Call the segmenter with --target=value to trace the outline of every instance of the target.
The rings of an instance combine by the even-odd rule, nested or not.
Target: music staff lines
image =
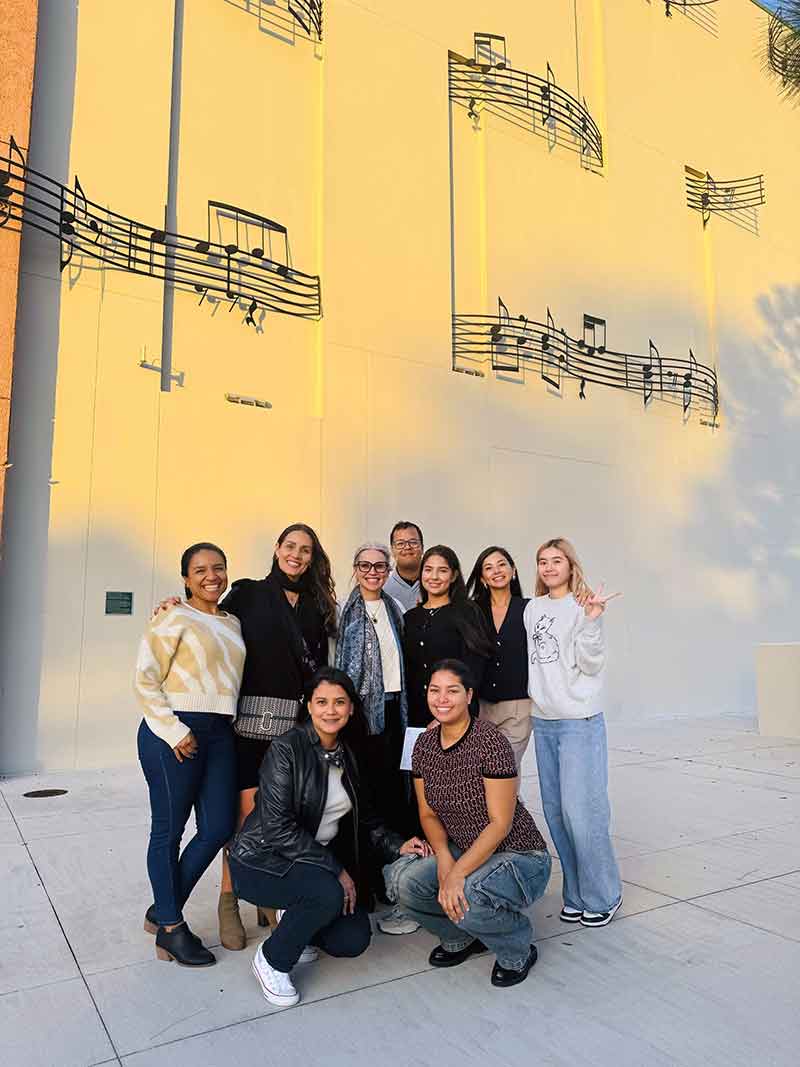
[[[715,425],[719,410],[717,370],[698,362],[690,348],[687,358],[663,357],[651,339],[647,355],[620,352],[606,346],[606,320],[587,314],[583,316],[583,332],[580,338],[571,337],[563,328],[558,328],[548,307],[545,322],[537,322],[522,315],[512,317],[502,299],[498,298],[498,315],[455,314],[453,318],[453,368],[460,369],[458,362],[489,363],[493,371],[503,374],[522,374],[527,370],[538,371],[543,382],[560,393],[564,377],[579,381],[579,399],[586,399],[588,385],[593,384],[638,393],[646,408],[655,399],[680,404],[685,415],[695,407]]]
[[[229,311],[241,301],[247,302],[246,324],[256,326],[254,315],[259,310],[318,320],[322,315],[320,278],[295,269],[289,262],[288,236],[285,226],[249,211],[217,201],[208,201],[208,231],[205,239],[173,233],[115,213],[88,199],[76,175],[73,189],[29,167],[13,136],[0,155],[0,228],[11,223],[31,227],[59,240],[61,272],[78,256],[108,268],[165,280],[200,295],[200,304],[211,293],[231,302]],[[273,239],[280,243],[282,259],[272,250]]]
[[[318,40],[322,40],[323,30],[323,5],[322,0],[288,0],[288,10],[297,23],[301,25],[307,35]]]
[[[523,118],[526,128],[538,128],[579,148],[581,156],[599,166],[603,166],[603,137],[584,100],[579,101],[556,83],[554,72],[548,62],[546,78],[511,68],[507,63],[505,38],[488,34],[474,34],[474,56],[469,58],[452,51],[448,51],[448,83],[450,100],[466,105],[470,118],[477,119],[480,107],[517,123]]]
[[[761,174],[739,179],[723,180],[715,179],[708,173],[685,166],[685,177],[687,206],[701,213],[705,227],[713,213],[753,212],[765,202],[764,176]]]

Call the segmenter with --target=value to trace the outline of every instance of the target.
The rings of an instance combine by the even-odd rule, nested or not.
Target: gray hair
[[[387,564],[391,565],[391,554],[389,549],[385,544],[377,542],[366,542],[359,547],[356,551],[353,558],[353,567],[355,567],[362,552],[369,550],[373,550],[381,552],[384,556]]]

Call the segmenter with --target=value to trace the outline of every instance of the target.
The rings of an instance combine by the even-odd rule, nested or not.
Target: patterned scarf
[[[351,593],[341,613],[335,660],[335,665],[349,675],[363,703],[369,729],[371,735],[381,734],[385,728],[385,695],[379,642],[375,628],[369,616],[360,590],[357,586]],[[400,708],[402,725],[405,730],[408,715],[402,647],[403,622],[401,609],[393,599],[381,593],[399,652],[401,676]]]

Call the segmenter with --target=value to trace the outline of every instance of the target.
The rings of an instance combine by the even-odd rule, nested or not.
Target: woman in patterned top
[[[441,939],[429,957],[430,964],[441,968],[458,965],[474,954],[490,950],[497,956],[490,981],[496,986],[512,986],[524,980],[537,958],[530,921],[524,911],[546,890],[552,865],[544,842],[532,818],[517,798],[517,770],[511,745],[491,722],[471,718],[469,708],[474,686],[466,665],[454,659],[435,664],[428,689],[428,704],[437,723],[415,742],[412,766],[423,832],[435,855],[425,859],[403,857],[386,870],[388,894],[396,898],[402,910]]]

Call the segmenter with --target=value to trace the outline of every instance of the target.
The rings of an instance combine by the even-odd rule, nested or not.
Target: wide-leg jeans
[[[193,731],[198,747],[196,754],[179,762],[170,746],[154,734],[143,720],[140,725],[137,738],[139,759],[148,785],[151,809],[151,830],[147,858],[147,868],[153,891],[155,914],[160,925],[175,925],[183,920],[182,908],[197,882],[235,830],[238,797],[236,783],[236,758],[230,717],[211,713],[181,713],[177,717]],[[193,806],[198,831],[179,856],[181,839]]]
[[[606,728],[603,714],[597,714],[588,718],[552,720],[534,718],[534,738],[540,789],[545,818],[563,869],[563,897],[565,905],[576,910],[603,913],[609,911],[621,898],[622,890],[619,872],[610,836],[610,807],[608,797],[608,762]]]

